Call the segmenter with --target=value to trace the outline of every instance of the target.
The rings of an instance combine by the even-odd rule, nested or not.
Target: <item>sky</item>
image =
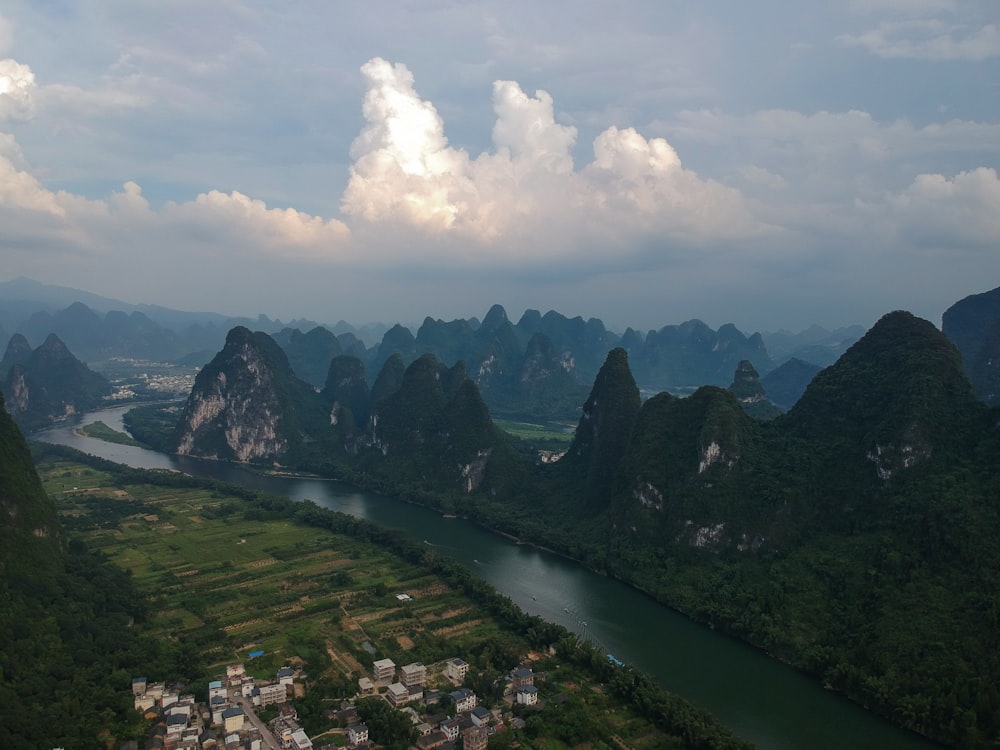
[[[711,0],[509,0],[493,2],[435,0],[258,2],[254,0],[6,0],[0,8],[0,280],[24,276],[120,299],[181,309],[358,324],[480,317],[496,302],[516,321],[526,308],[601,318],[611,330],[647,330],[698,318],[715,327],[730,321],[746,332],[872,323],[889,310],[906,309],[937,324],[952,302],[1000,286],[1000,6],[996,0]]]

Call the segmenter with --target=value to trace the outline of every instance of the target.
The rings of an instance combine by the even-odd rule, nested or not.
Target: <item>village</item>
[[[300,725],[292,699],[303,695],[307,687],[302,670],[287,666],[276,671],[274,679],[258,680],[248,674],[243,664],[227,665],[225,674],[208,683],[208,703],[197,702],[192,693],[184,693],[143,677],[133,678],[131,686],[134,706],[152,725],[145,750],[329,750],[340,747],[364,750],[376,747],[355,703],[362,698],[378,697],[410,720],[416,750],[448,750],[459,745],[466,750],[484,750],[495,733],[524,727],[524,720],[515,714],[514,708],[539,705],[536,679],[542,678],[526,663],[506,673],[502,702],[495,706],[479,705],[477,694],[463,685],[470,665],[457,656],[431,665],[415,662],[398,667],[390,658],[373,661],[371,676],[360,677],[356,697],[333,702],[326,713],[331,729],[311,739]],[[124,743],[121,750],[140,750],[138,741]],[[273,713],[276,706],[278,715],[266,722],[258,714]]]

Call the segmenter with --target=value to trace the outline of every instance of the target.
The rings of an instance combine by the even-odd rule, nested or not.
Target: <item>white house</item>
[[[348,728],[348,740],[351,745],[356,746],[369,740],[369,731],[367,725],[363,723],[357,723],[355,724],[351,724]]]
[[[477,704],[477,697],[472,691],[466,688],[462,688],[449,694],[455,704],[455,711],[459,713],[472,710]]]
[[[538,698],[538,692],[536,687],[532,685],[523,685],[517,689],[517,703],[520,704],[529,706],[537,704]]]
[[[458,738],[460,730],[459,720],[455,719],[450,719],[440,724],[440,729],[449,741],[454,741]]]

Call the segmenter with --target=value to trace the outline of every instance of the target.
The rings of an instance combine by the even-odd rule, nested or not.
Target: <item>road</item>
[[[242,693],[237,689],[230,689],[230,698],[233,703],[242,707],[247,718],[255,728],[261,732],[263,747],[269,750],[281,750],[281,745],[267,726],[259,719],[254,710],[252,702],[242,696]]]

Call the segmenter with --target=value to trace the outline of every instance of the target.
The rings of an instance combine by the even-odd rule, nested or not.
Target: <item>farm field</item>
[[[401,663],[418,660],[428,663],[473,650],[484,642],[499,642],[524,651],[528,647],[510,634],[504,633],[489,615],[427,571],[364,542],[283,519],[269,519],[259,510],[241,507],[241,500],[208,490],[161,487],[151,484],[121,484],[111,474],[62,460],[39,467],[47,492],[55,498],[64,528],[130,571],[150,605],[150,625],[158,635],[197,644],[209,673],[228,663],[247,661],[249,652],[263,650],[264,655],[246,663],[250,671],[265,676],[290,660],[306,662],[333,677],[356,679],[369,671],[373,659],[389,657]]]

